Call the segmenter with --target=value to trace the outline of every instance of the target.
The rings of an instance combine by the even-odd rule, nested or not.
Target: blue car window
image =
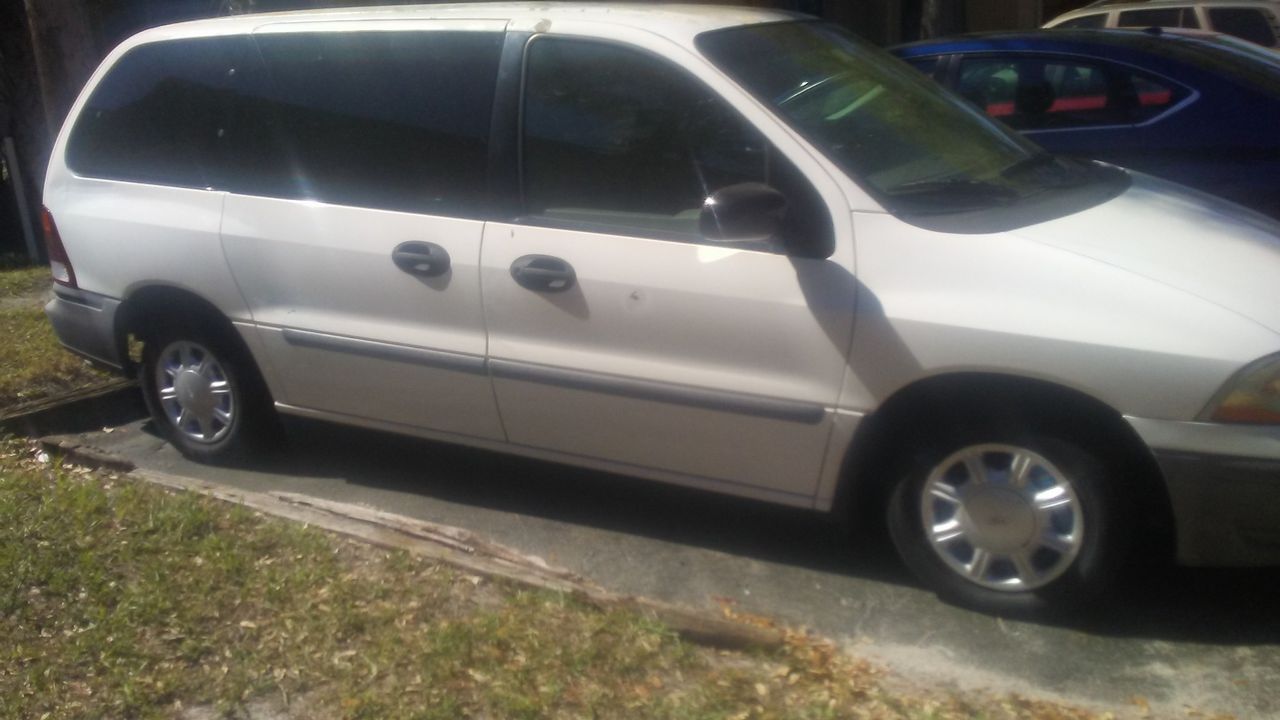
[[[938,66],[940,58],[933,57],[909,58],[905,60],[912,66],[925,75],[930,77],[934,76]]]
[[[993,59],[967,59],[961,64],[960,79],[956,89],[960,95],[972,102],[989,115],[1002,118],[1012,113],[1014,92],[1018,81],[1017,61],[991,58]]]
[[[1026,131],[1140,123],[1155,117],[1185,97],[1185,90],[1141,73],[1113,68],[1100,62],[1026,57],[975,57],[962,62],[956,90],[988,114],[1019,130]]]
[[[1138,123],[1144,122],[1158,116],[1185,98],[1188,93],[1186,89],[1161,80],[1137,73],[1129,73],[1128,80],[1134,90],[1137,103],[1133,110],[1133,120]]]

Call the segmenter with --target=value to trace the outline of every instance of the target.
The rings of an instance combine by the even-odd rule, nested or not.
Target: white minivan
[[[799,15],[749,9],[491,3],[239,16],[152,29],[123,42],[92,77],[56,141],[44,189],[46,235],[57,289],[47,313],[69,349],[140,378],[158,429],[188,456],[216,461],[264,442],[279,412],[481,447],[822,511],[869,511],[884,517],[906,563],[931,587],[954,601],[995,611],[1028,611],[1081,603],[1107,586],[1134,553],[1170,548],[1186,564],[1262,564],[1280,562],[1280,226],[1238,207],[1114,167],[1051,157],[896,60],[836,28]]]

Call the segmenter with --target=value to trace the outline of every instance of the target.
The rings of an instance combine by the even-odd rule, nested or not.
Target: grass
[[[48,268],[0,269],[0,338],[5,339],[0,344],[0,415],[20,409],[25,406],[63,394],[105,383],[111,378],[61,347],[43,311],[43,292],[51,284]]]
[[[0,718],[173,717],[183,708],[210,706],[230,715],[263,698],[309,718],[863,718],[1090,718],[1083,710],[1018,699],[889,691],[882,672],[802,633],[793,633],[784,650],[765,654],[715,652],[691,645],[641,614],[591,607],[562,594],[527,589],[466,574],[399,552],[382,551],[195,495],[170,493],[127,478],[59,466],[22,441],[0,440],[0,668]]]
[[[43,265],[38,267],[14,268],[0,269],[0,298],[12,298],[38,292],[49,287],[52,283],[49,269]]]

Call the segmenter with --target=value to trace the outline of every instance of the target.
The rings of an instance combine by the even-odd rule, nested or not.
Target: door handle
[[[525,255],[515,260],[511,266],[511,275],[518,284],[528,289],[540,292],[562,292],[572,287],[577,279],[574,270],[566,261],[556,257],[544,255]]]
[[[412,241],[402,243],[393,250],[392,257],[394,264],[404,272],[425,277],[436,277],[448,272],[451,266],[451,261],[448,252],[442,246],[428,242]]]

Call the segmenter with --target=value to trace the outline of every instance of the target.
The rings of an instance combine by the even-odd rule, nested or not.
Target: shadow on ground
[[[290,446],[251,469],[296,476],[331,477],[362,486],[429,495],[440,500],[637,535],[836,574],[902,585],[916,584],[899,565],[892,548],[881,533],[855,529],[829,516],[618,476],[432,442],[305,421],[289,421]],[[1280,568],[1244,569],[1192,569],[1152,564],[1131,567],[1107,608],[1052,623],[1096,635],[1229,645],[1280,644]]]
[[[254,469],[284,474],[339,478],[352,483],[389,490],[427,494],[440,500],[653,538],[824,571],[898,583],[911,582],[898,564],[886,539],[851,537],[847,525],[828,515],[503,454],[301,420],[289,420],[290,448]],[[847,552],[854,539],[871,544],[861,553]]]

